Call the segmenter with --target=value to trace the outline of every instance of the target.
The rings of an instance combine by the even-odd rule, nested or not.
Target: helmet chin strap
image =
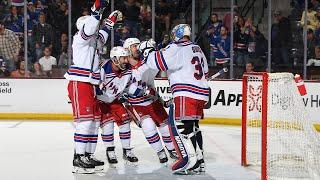
[[[112,60],[115,65],[121,70],[122,70],[122,71],[126,69],[125,65],[120,63],[120,62],[121,61],[116,58],[115,58]]]

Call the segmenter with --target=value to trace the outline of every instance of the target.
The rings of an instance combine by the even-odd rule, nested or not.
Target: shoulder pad
[[[111,62],[113,61],[109,60],[104,61],[101,65],[101,68],[103,68],[106,74],[114,72],[112,70]]]

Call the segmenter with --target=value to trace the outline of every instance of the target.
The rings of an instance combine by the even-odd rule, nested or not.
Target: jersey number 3
[[[203,61],[202,57],[200,61],[199,57],[195,56],[191,61],[191,62],[195,67],[196,72],[194,73],[194,77],[198,80],[202,79],[203,75]]]

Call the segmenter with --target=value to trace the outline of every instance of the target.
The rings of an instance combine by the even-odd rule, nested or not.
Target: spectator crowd
[[[320,66],[320,5],[319,0],[310,0],[308,3],[308,11],[304,13],[304,0],[291,0],[292,10],[287,17],[279,10],[273,10],[273,21],[271,29],[271,43],[272,67],[271,71],[277,72],[277,67],[279,72],[284,70],[278,67],[285,67],[285,71],[289,71],[303,66],[303,28],[306,23],[307,27],[307,66]],[[251,17],[246,18],[241,16],[240,10],[235,5],[234,12],[233,24],[234,29],[233,33],[234,41],[233,40],[234,64],[237,67],[243,67],[244,72],[247,65],[254,66],[263,71],[267,70],[267,60],[268,42],[264,35],[268,32],[261,33],[258,27],[259,24],[254,25]],[[223,17],[219,17],[217,12],[213,12],[208,19],[205,28],[205,34],[210,44],[210,55],[209,66],[230,66],[230,41],[231,13],[225,13]],[[305,22],[305,15],[307,20]]]
[[[1,0],[0,5],[0,57],[2,69],[4,73],[0,73],[0,77],[6,77],[8,76],[16,78],[20,77],[51,78],[54,68],[63,68],[67,66],[66,61],[66,56],[68,48],[68,28],[68,14],[67,3],[63,0],[59,0],[55,1],[51,0],[36,0],[28,1],[27,8],[27,41],[28,47],[27,56],[28,68],[25,67],[24,48],[24,1],[20,0]]]
[[[28,45],[27,60],[27,70],[24,55],[24,23],[23,0],[1,0],[0,5],[0,77],[26,77],[41,78],[62,77],[63,72],[70,64],[68,57],[68,5],[66,0],[29,0],[27,6],[27,41]],[[212,12],[204,27],[204,36],[210,44],[210,51],[208,61],[210,67],[222,67],[230,65],[230,54],[232,49],[234,53],[234,65],[245,70],[248,65],[253,67],[257,70],[266,71],[267,65],[268,40],[264,37],[265,32],[260,32],[259,25],[254,23],[251,17],[241,17],[240,8],[235,6],[233,22],[231,20],[231,12]],[[304,13],[304,0],[292,0],[292,12],[287,18],[280,10],[273,10],[272,39],[272,67],[282,66],[292,68],[302,64],[301,51],[301,43],[298,39],[302,39],[301,28],[307,23],[308,66],[320,66],[320,8],[318,0],[310,0],[308,11]],[[115,8],[123,12],[124,21],[115,28],[114,45],[122,45],[125,39],[131,37],[137,37],[142,40],[151,38],[152,28],[152,22],[151,1],[143,0],[120,0],[115,2]],[[157,0],[155,8],[156,27],[155,31],[159,49],[166,47],[170,42],[170,31],[174,24],[181,23],[181,16],[186,15],[188,8],[191,4],[191,0]],[[84,1],[87,5],[83,6],[78,15],[72,14],[72,24],[80,16],[90,14],[90,8],[92,2]],[[230,32],[231,23],[234,25],[233,38],[233,49],[230,48],[231,41]],[[299,26],[292,26],[297,22]],[[73,27],[72,34],[76,32]],[[304,20],[307,15],[307,21]]]

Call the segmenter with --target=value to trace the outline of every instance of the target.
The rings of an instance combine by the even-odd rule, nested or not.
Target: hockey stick
[[[107,8],[101,8],[99,11],[99,15],[100,13],[101,17],[98,24],[97,29],[95,33],[95,38],[96,36],[94,47],[94,51],[91,63],[90,74],[89,78],[91,79],[92,77],[93,72],[93,68],[95,60],[96,53],[98,44],[99,36],[99,32],[100,26],[103,20],[102,16],[104,11]]]
[[[136,125],[140,128],[141,128],[141,124],[139,115],[138,114],[132,105],[132,104],[129,103],[128,99],[127,94],[123,93],[119,98],[119,99],[123,99],[125,101],[121,103],[124,105],[122,106],[124,106],[128,113],[132,118]]]
[[[228,69],[226,68],[221,69],[219,72],[218,72],[211,76],[212,77],[207,78],[207,81],[213,80],[214,79],[221,75],[222,75],[227,72],[228,72]]]

